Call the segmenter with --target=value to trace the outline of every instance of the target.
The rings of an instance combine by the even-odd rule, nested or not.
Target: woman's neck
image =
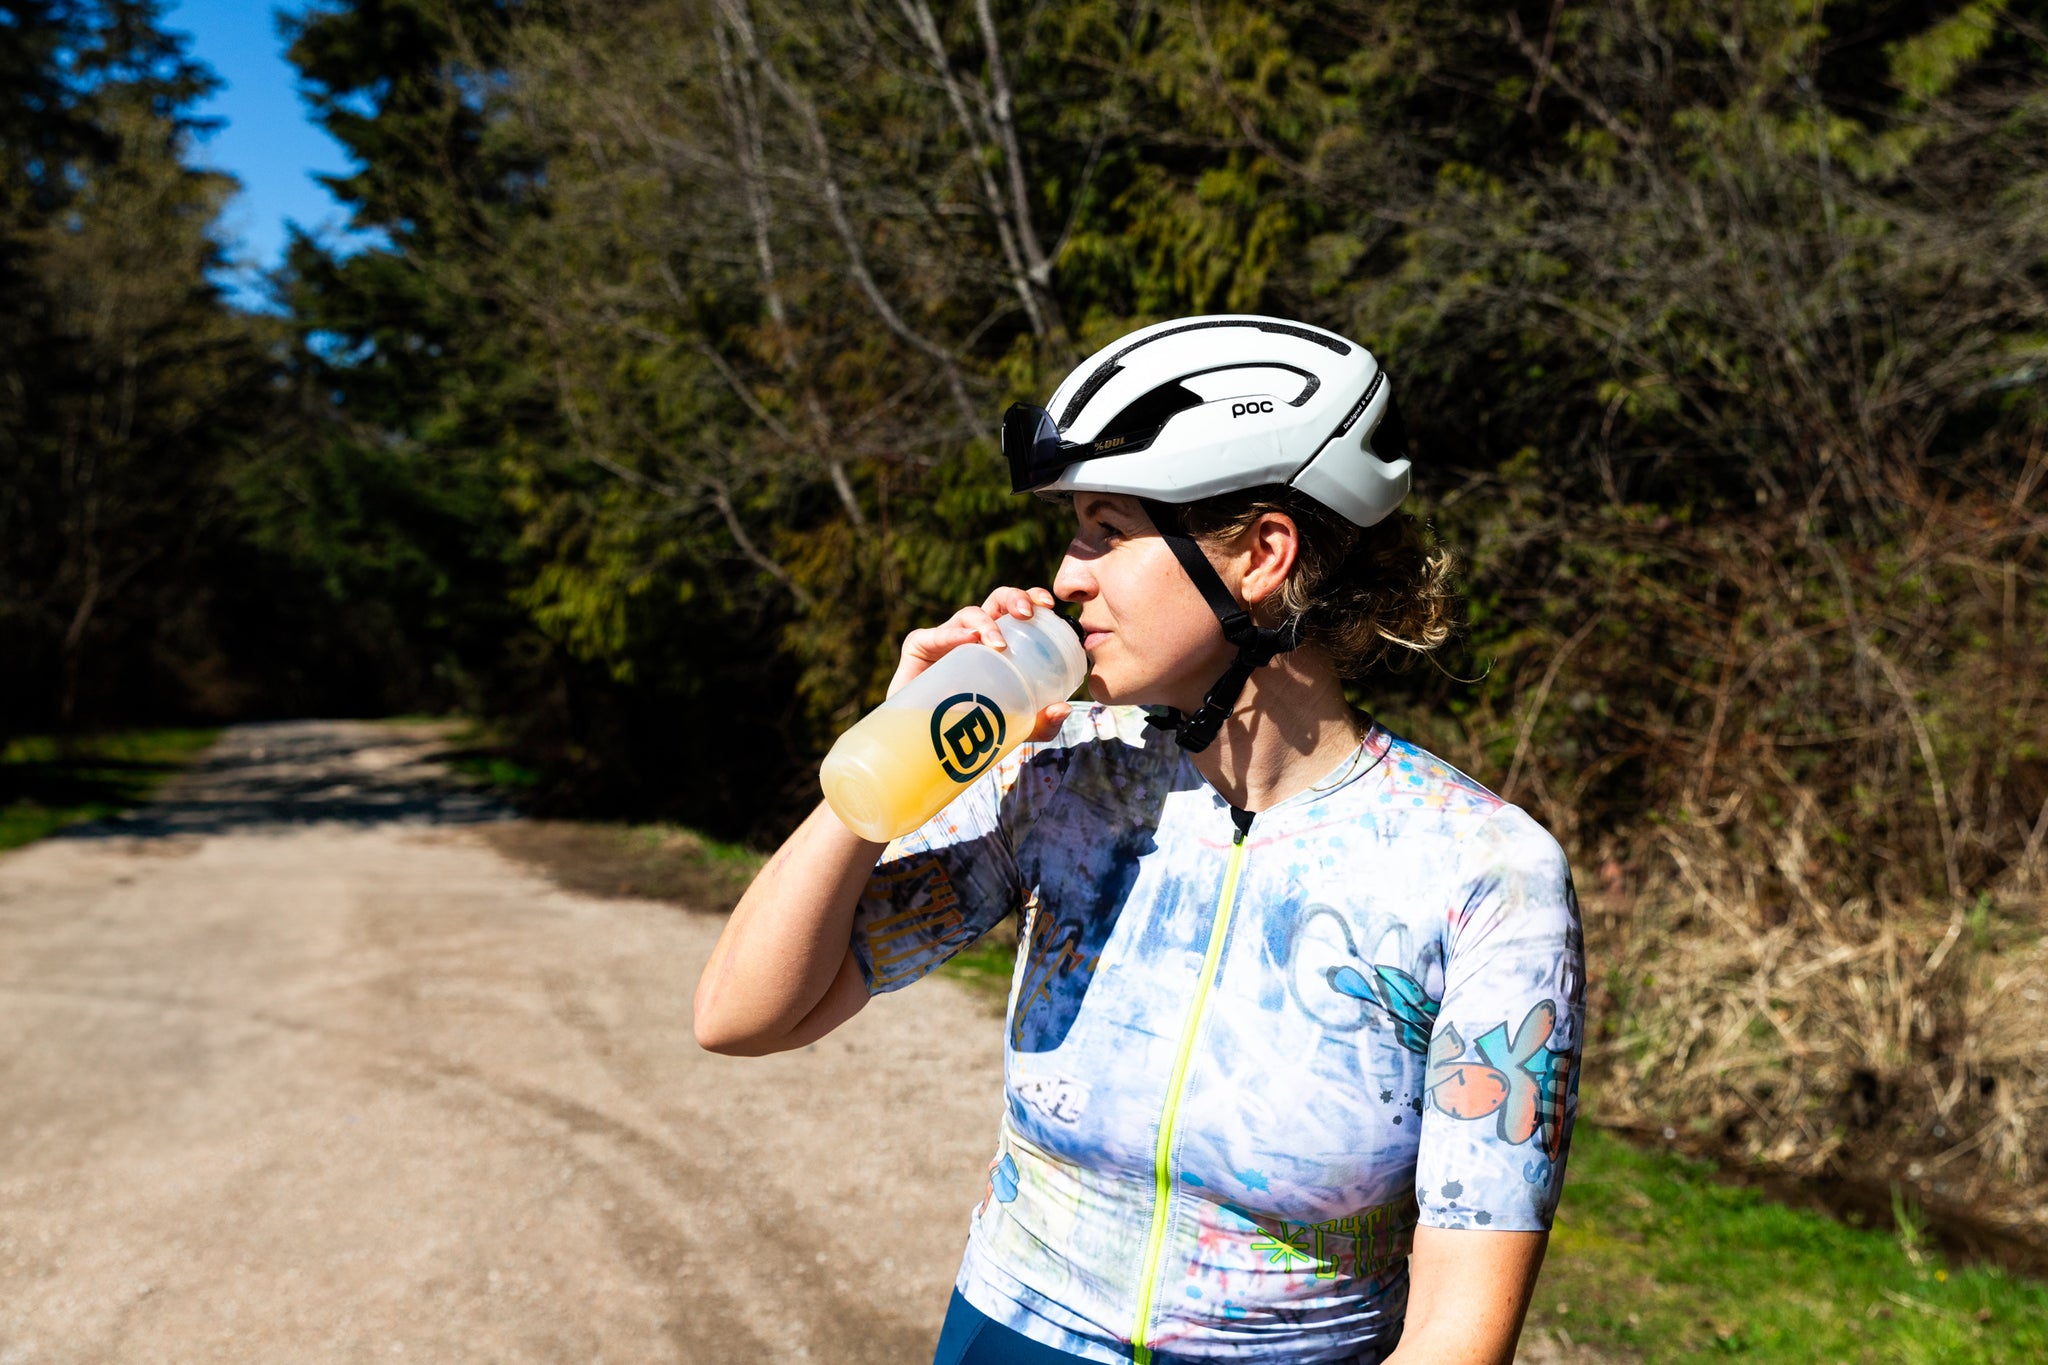
[[[1316,649],[1303,649],[1282,656],[1253,674],[1231,716],[1209,747],[1190,757],[1199,772],[1234,806],[1255,812],[1266,810],[1328,775],[1360,743],[1361,727],[1326,656]]]

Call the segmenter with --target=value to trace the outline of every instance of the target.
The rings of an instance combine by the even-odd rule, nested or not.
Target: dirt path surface
[[[745,1062],[703,1054],[690,1038],[689,993],[722,921],[665,904],[572,896],[490,850],[472,827],[502,814],[439,773],[434,727],[299,722],[237,728],[158,804],[135,816],[0,857],[0,1361],[737,1361],[916,1362],[927,1361],[998,1119],[1001,1027],[982,1002],[943,982],[885,999],[809,1052]]]

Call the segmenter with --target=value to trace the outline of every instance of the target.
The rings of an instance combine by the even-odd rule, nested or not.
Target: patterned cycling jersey
[[[1005,1113],[984,1199],[975,1210],[957,1288],[980,1311],[1023,1334],[1090,1360],[1378,1361],[1400,1336],[1413,1227],[1547,1229],[1561,1186],[1583,1028],[1582,942],[1569,873],[1558,844],[1528,816],[1420,749],[1373,726],[1354,755],[1319,784],[1255,816],[1241,840],[1233,812],[1171,740],[1145,733],[1138,710],[1079,705],[1053,742],[1022,746],[879,860],[857,910],[853,949],[872,992],[901,988],[977,938],[1013,908],[1023,916],[1007,1021]]]

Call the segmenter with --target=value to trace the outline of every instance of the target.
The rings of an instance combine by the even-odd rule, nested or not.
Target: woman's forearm
[[[1397,1349],[1386,1358],[1385,1365],[1510,1365],[1547,1244],[1548,1233],[1441,1229],[1424,1226],[1416,1228],[1410,1263],[1410,1290],[1404,1330]]]
[[[819,1038],[858,1011],[868,996],[850,946],[854,908],[884,845],[860,839],[821,803],[760,872],[737,906],[700,978],[695,995],[694,1029],[700,1045],[712,1051],[750,1055],[791,1049]],[[1024,617],[1056,605],[1047,589],[997,588],[982,607],[963,607],[944,625],[909,632],[889,691],[891,695],[953,649],[975,642],[1004,648],[998,616]],[[1070,707],[1061,702],[1041,712],[1031,737],[1039,741],[1056,734]]]
[[[711,1051],[748,1055],[782,1050],[812,1041],[857,1011],[866,995],[849,950],[854,911],[863,887],[884,846],[858,838],[822,803],[762,868],[733,912],[695,988],[694,1029],[699,1044]]]

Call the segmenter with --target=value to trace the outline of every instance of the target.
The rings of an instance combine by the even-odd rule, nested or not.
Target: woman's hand
[[[899,666],[887,690],[890,696],[948,653],[965,644],[980,643],[997,650],[1006,649],[998,619],[1005,616],[1028,620],[1036,610],[1053,610],[1057,602],[1049,590],[1039,587],[1025,589],[1002,587],[994,590],[980,607],[964,607],[939,626],[911,631],[904,639]],[[1046,708],[1039,716],[1030,740],[1043,742],[1056,734],[1072,709],[1064,702]]]

